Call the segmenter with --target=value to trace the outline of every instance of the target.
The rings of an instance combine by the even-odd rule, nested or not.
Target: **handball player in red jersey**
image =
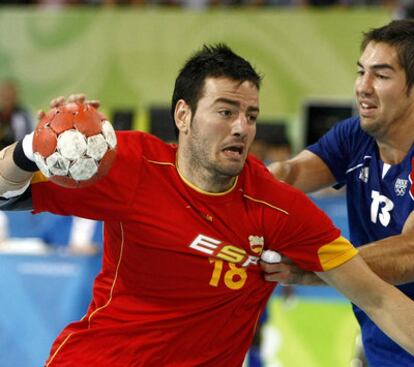
[[[171,108],[178,139],[178,145],[170,145],[144,132],[117,132],[117,154],[109,173],[90,186],[79,188],[64,188],[40,175],[32,159],[30,136],[2,151],[0,159],[0,191],[3,209],[25,208],[37,213],[45,211],[66,215],[72,215],[104,221],[104,249],[102,270],[95,280],[92,300],[84,318],[67,326],[54,342],[46,367],[78,367],[197,366],[226,367],[241,366],[252,339],[257,322],[275,286],[274,282],[266,282],[259,264],[263,250],[273,250],[291,259],[304,270],[315,272],[325,281],[335,287],[365,311],[392,338],[410,352],[414,353],[414,304],[400,292],[377,277],[362,260],[355,249],[325,215],[301,192],[274,179],[262,164],[247,154],[254,138],[259,110],[259,90],[261,78],[249,63],[223,44],[202,47],[187,61],[176,79]],[[53,105],[64,105],[64,100],[58,99]]]

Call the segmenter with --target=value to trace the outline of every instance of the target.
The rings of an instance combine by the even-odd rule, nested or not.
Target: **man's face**
[[[361,127],[368,133],[376,138],[386,138],[392,135],[395,130],[399,127],[413,119],[414,115],[414,93],[407,93],[406,80],[406,74],[399,62],[396,49],[392,46],[385,43],[370,42],[363,52],[358,62],[358,76],[355,83],[355,90],[359,113],[361,120]]]
[[[183,134],[182,142],[186,145],[188,158],[192,171],[209,179],[223,179],[236,176],[240,173],[244,165],[248,152],[256,133],[256,122],[259,111],[259,103],[258,90],[253,83],[246,81],[242,83],[226,78],[207,78],[204,85],[202,96],[198,102],[196,111],[189,126],[187,134]]]

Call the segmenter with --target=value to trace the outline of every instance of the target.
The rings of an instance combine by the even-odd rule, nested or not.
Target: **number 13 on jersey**
[[[377,223],[378,218],[380,222],[386,228],[390,222],[391,218],[390,212],[394,207],[394,203],[387,197],[380,194],[377,190],[372,190],[371,195],[372,202],[371,203],[371,223]]]

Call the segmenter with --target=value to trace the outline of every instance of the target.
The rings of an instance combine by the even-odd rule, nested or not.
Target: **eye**
[[[232,116],[232,111],[225,109],[223,110],[219,110],[218,113],[222,116],[227,118]]]
[[[259,116],[250,114],[246,117],[248,117],[248,121],[251,123],[256,123],[258,117]]]
[[[386,80],[390,79],[390,77],[385,75],[379,74],[377,74],[377,77],[382,80]]]
[[[357,70],[357,75],[362,76],[363,76],[365,72],[363,71],[365,70],[359,69],[361,70]]]

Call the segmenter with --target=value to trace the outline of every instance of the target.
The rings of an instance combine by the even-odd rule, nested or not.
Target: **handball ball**
[[[113,127],[106,117],[90,105],[79,103],[69,103],[63,106],[51,109],[40,121],[34,132],[33,143],[33,149],[35,162],[42,173],[53,182],[65,187],[83,187],[91,184],[108,172],[116,155],[116,137]]]

